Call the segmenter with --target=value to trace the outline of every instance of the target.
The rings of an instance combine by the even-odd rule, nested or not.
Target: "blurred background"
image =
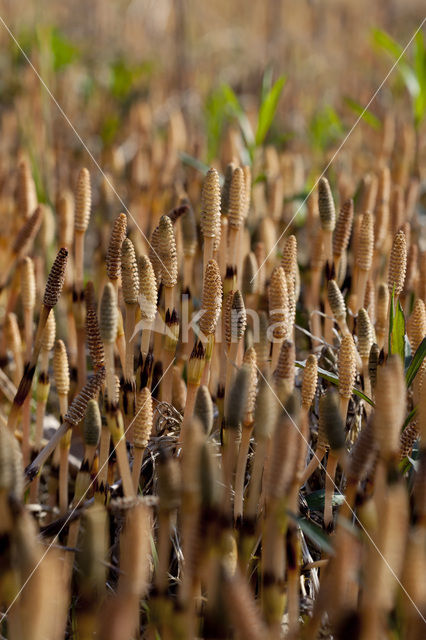
[[[239,146],[240,161],[253,162],[258,146],[272,143],[279,151],[303,153],[308,182],[323,169],[425,16],[422,0],[310,0],[215,1],[179,0],[72,1],[61,3],[50,0],[3,0],[0,14],[91,151],[104,168],[119,177],[137,155],[145,134],[168,140],[174,151],[186,151],[185,161],[224,165]],[[76,167],[90,162],[81,145],[5,28],[0,23],[0,107],[2,132],[16,128],[18,135],[2,136],[2,152],[18,152],[17,143],[30,154],[40,201],[52,201],[57,190],[74,183]],[[421,32],[380,92],[332,165],[356,176],[369,169],[383,137],[383,127],[393,126],[396,150],[408,144],[416,148],[417,170],[421,172],[421,133],[426,102],[426,55]],[[259,114],[262,103],[272,88],[273,118],[259,133]],[[364,155],[353,155],[368,139]],[[120,196],[130,197],[124,184]],[[143,184],[143,160],[138,169]],[[14,148],[7,149],[9,139]]]

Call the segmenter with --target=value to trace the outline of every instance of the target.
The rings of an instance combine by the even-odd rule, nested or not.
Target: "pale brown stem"
[[[135,326],[136,309],[136,305],[132,304],[126,304],[125,325],[126,353],[125,375],[125,379],[129,381],[133,380],[134,376],[134,359],[133,338],[132,338]]]
[[[325,315],[324,322],[324,340],[329,344],[333,344],[333,314],[327,296],[324,303],[324,311]]]
[[[321,319],[318,313],[310,313],[310,332],[312,335],[313,348],[317,350],[321,347],[322,343],[322,338]],[[315,343],[319,343],[316,345],[315,347]]]
[[[226,367],[225,397],[224,399],[225,405],[225,415],[227,410],[227,403],[232,382],[234,375],[239,344],[239,341],[235,341],[230,343],[227,360]]]
[[[329,451],[327,463],[326,467],[325,488],[324,518],[324,524],[327,529],[333,520],[332,505],[332,501],[334,493],[335,481],[335,476],[338,460],[336,456],[330,451]]]
[[[69,460],[69,447],[61,446],[61,443],[59,446],[60,452],[59,475],[59,510],[60,514],[64,514],[68,508],[68,482]]]
[[[185,433],[186,430],[185,427],[191,419],[193,414],[196,396],[199,385],[189,383],[187,389],[187,394],[183,421],[181,429],[180,440],[183,448],[184,445]]]
[[[86,334],[85,327],[78,327],[77,330],[77,388],[79,392],[86,382],[87,375],[86,352]]]
[[[346,317],[343,316],[335,319],[343,336],[346,335],[350,335],[350,331],[347,324]],[[327,342],[329,342],[328,339]]]
[[[274,372],[277,366],[280,352],[283,341],[284,340],[279,340],[276,338],[274,338],[274,342],[272,344],[271,368],[272,373]]]
[[[166,312],[168,309],[171,313],[174,308],[174,287],[170,287],[164,286],[164,306]]]
[[[171,541],[170,538],[170,516],[168,512],[160,511],[158,518],[159,523],[158,544],[158,563],[155,578],[155,584],[160,594],[164,594],[166,592],[168,584],[168,577],[169,555]]]
[[[105,487],[107,482],[108,466],[108,461],[110,446],[110,441],[111,437],[109,428],[103,426],[101,430],[100,446],[99,457],[99,462],[98,483],[99,485],[103,483]]]
[[[172,403],[172,397],[173,375],[173,367],[171,366],[174,360],[174,354],[168,351],[163,351],[163,377],[161,387],[161,398],[163,402]]]
[[[142,335],[140,349],[142,356],[145,358],[149,351],[150,346],[151,332],[151,328],[146,328],[142,330]]]
[[[123,374],[126,368],[126,342],[124,334],[123,323],[123,319],[122,314],[120,308],[118,308],[118,321],[116,341],[116,345],[119,355],[122,370]]]
[[[33,307],[25,307],[24,310],[24,325],[25,347],[26,345],[25,352],[25,361],[29,361],[31,354],[32,349],[33,329]]]
[[[191,289],[192,282],[193,276],[193,268],[194,256],[190,254],[184,254],[183,271],[183,286],[184,290],[187,289]]]
[[[340,395],[340,400],[339,404],[340,408],[340,413],[344,424],[346,424],[347,415],[349,403],[350,398]]]
[[[300,480],[300,486],[303,486],[312,474],[317,468],[321,463],[322,459],[323,459],[326,452],[326,447],[319,447],[314,454],[312,458],[302,474]]]
[[[205,272],[206,267],[209,260],[213,258],[214,245],[214,241],[215,241],[214,237],[204,237],[203,254],[203,272]]]
[[[31,416],[31,395],[28,395],[25,400],[23,404],[22,415],[22,449],[23,463],[25,467],[29,463],[30,455],[30,438]]]
[[[325,260],[329,262],[330,266],[331,266],[333,260],[332,237],[332,231],[322,229],[321,232],[323,240],[323,244],[324,250]]]
[[[243,515],[243,502],[244,482],[247,459],[253,427],[253,423],[243,426],[240,446],[238,454],[235,484],[234,511],[234,520],[236,520]]]
[[[236,255],[237,248],[238,234],[239,228],[229,227],[228,243],[227,264],[231,264],[236,265]]]
[[[30,465],[26,470],[26,481],[24,487],[26,490],[35,474],[38,473],[42,465],[43,465],[67,431],[72,425],[65,421],[59,427],[43,449],[39,453]]]
[[[84,286],[84,232],[75,230],[75,235],[74,241],[75,259],[75,288],[78,293],[82,291]]]
[[[122,480],[123,490],[125,497],[135,497],[136,493],[134,489],[133,483],[128,460],[127,455],[126,442],[124,436],[115,443],[115,448],[117,460],[118,465],[120,474]]]
[[[137,495],[139,485],[141,469],[144,455],[145,447],[138,447],[134,446],[134,455],[132,471],[132,475],[133,487]]]
[[[245,518],[254,518],[256,514],[261,490],[263,469],[266,455],[268,441],[264,440],[257,441],[253,465],[244,512]]]
[[[356,291],[356,295],[355,302],[356,300],[355,309],[352,309],[355,314],[357,313],[360,308],[364,306],[365,292],[369,274],[369,272],[363,269],[358,268],[358,272],[357,287]]]

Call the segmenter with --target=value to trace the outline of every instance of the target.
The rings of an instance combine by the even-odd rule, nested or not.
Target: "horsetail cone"
[[[241,292],[238,290],[228,294],[226,301],[224,313],[225,319],[225,338],[228,345],[232,342],[238,342],[244,334],[246,327],[247,319],[245,307]]]
[[[394,237],[389,261],[388,274],[388,283],[389,295],[394,291],[395,295],[399,296],[403,290],[406,272],[407,258],[407,251],[406,238],[403,231],[399,231]]]
[[[177,260],[176,242],[174,233],[173,224],[168,216],[163,215],[160,220],[158,228],[158,254],[161,261],[160,267],[161,269],[161,279],[165,287],[174,287],[177,282],[178,271]]]
[[[327,290],[328,300],[333,314],[337,320],[342,318],[346,318],[346,306],[344,300],[343,295],[335,280],[328,280]]]
[[[254,294],[257,290],[257,278],[258,266],[256,257],[253,252],[249,252],[245,257],[243,262],[242,275],[242,293],[246,295]]]
[[[360,308],[358,312],[357,328],[358,342],[358,350],[360,355],[362,359],[368,359],[370,352],[371,347],[373,343],[374,337],[374,332],[369,316],[367,312],[364,308]]]
[[[159,256],[159,228],[157,225],[152,232],[150,240],[149,257],[154,271],[157,284],[159,287],[162,277],[162,264],[161,260]]]
[[[318,379],[318,364],[317,359],[312,353],[307,358],[303,375],[301,391],[302,407],[307,410],[309,409],[315,396]]]
[[[7,342],[8,342],[14,354],[21,352],[22,348],[21,336],[20,333],[16,314],[10,311],[6,316],[4,329]]]
[[[244,165],[242,171],[243,169],[244,181],[244,207],[243,216],[245,220],[248,215],[250,207],[252,179],[251,168],[249,165]]]
[[[24,309],[33,309],[35,305],[36,289],[34,267],[33,261],[30,257],[26,256],[23,261],[21,267],[21,290],[22,304]]]
[[[69,408],[64,418],[65,421],[75,426],[81,421],[84,417],[89,400],[90,400],[96,396],[100,390],[105,379],[105,369],[101,369],[96,372],[94,376],[90,377],[82,389],[74,399]]]
[[[102,339],[105,343],[114,343],[116,338],[118,317],[116,293],[114,287],[111,283],[107,283],[104,288],[101,300],[100,313],[100,332]]]
[[[84,443],[88,446],[98,447],[97,446],[99,442],[102,426],[101,416],[98,403],[94,398],[88,401],[84,419],[83,434]]]
[[[74,234],[74,200],[71,192],[64,190],[58,196],[56,204],[58,219],[59,244],[68,248],[72,247]]]
[[[270,322],[274,325],[273,334],[274,338],[282,339],[286,336],[288,309],[288,298],[287,283],[284,271],[282,267],[275,267],[272,273],[270,281],[268,294],[269,302],[269,310]]]
[[[91,206],[91,192],[90,175],[87,168],[82,168],[79,173],[76,190],[75,199],[75,213],[74,226],[76,231],[84,233],[87,230],[90,218]]]
[[[222,303],[222,282],[218,265],[214,259],[208,261],[205,271],[204,278],[202,298],[202,315],[200,319],[200,328],[205,336],[211,335],[215,332],[216,326],[220,315]]]
[[[419,297],[415,302],[413,310],[408,322],[408,334],[411,347],[413,353],[416,351],[426,334],[426,314],[425,303]]]
[[[42,350],[49,352],[53,348],[55,340],[56,334],[56,326],[55,317],[52,311],[48,316],[42,337],[41,346]]]
[[[380,353],[380,350],[376,342],[371,345],[368,362],[368,372],[372,389],[374,390],[376,386],[377,378],[377,371]]]
[[[104,348],[100,331],[98,320],[93,283],[89,281],[86,286],[85,291],[86,313],[86,332],[88,349],[93,366],[95,370],[105,366],[105,357]]]
[[[201,201],[201,227],[203,236],[213,238],[217,235],[218,225],[220,229],[221,197],[219,175],[215,168],[210,168],[205,177],[202,190]]]
[[[152,322],[155,318],[157,310],[157,285],[154,270],[150,260],[147,256],[142,255],[138,257],[139,291],[139,305],[141,312],[142,319]]]
[[[194,417],[198,418],[202,426],[203,432],[206,436],[209,436],[213,428],[214,412],[213,404],[211,396],[207,386],[201,385],[198,389],[196,395],[194,407]]]
[[[249,367],[250,371],[250,380],[248,397],[247,414],[251,414],[254,412],[257,390],[258,377],[257,372],[257,355],[254,346],[249,346],[245,352],[243,359],[243,363]]]
[[[349,334],[343,336],[339,347],[338,358],[339,393],[343,397],[348,399],[351,397],[356,375],[356,355],[354,342],[352,336]]]
[[[363,214],[359,230],[359,234],[357,243],[356,262],[359,268],[365,271],[369,271],[372,265],[374,248],[374,219],[372,213],[368,211]]]
[[[245,190],[243,170],[238,166],[233,173],[230,187],[229,200],[228,220],[230,228],[238,229],[240,228],[244,218]]]
[[[55,344],[53,358],[53,369],[56,387],[58,394],[64,396],[68,395],[70,388],[70,379],[68,358],[66,348],[64,342],[61,340],[57,340]]]
[[[397,355],[390,355],[385,365],[380,367],[377,372],[377,382],[375,390],[375,401],[376,407],[374,415],[374,430],[376,438],[379,444],[381,454],[385,459],[394,454],[399,454],[399,440],[401,428],[403,424],[405,416],[406,398],[406,387],[402,359]]]
[[[284,270],[285,274],[290,276],[294,279],[296,277],[297,263],[297,241],[295,235],[290,235],[287,239],[284,246],[283,252],[283,256],[281,260],[281,266]]]
[[[12,246],[12,250],[14,254],[23,255],[26,251],[27,247],[32,243],[41,225],[44,215],[44,210],[43,206],[39,205],[28,219],[27,219],[19,230],[15,238]]]
[[[139,279],[138,268],[135,251],[133,244],[129,238],[125,238],[122,244],[121,255],[121,264],[122,286],[123,297],[125,304],[134,305],[138,303]]]
[[[145,448],[148,444],[151,434],[153,422],[153,416],[152,399],[150,390],[148,387],[144,387],[136,394],[136,411],[133,426],[133,437],[135,446],[141,448]]]
[[[12,433],[4,427],[0,426],[0,494],[6,493],[7,495],[11,494],[20,500],[22,499],[23,489],[23,479],[24,477],[22,465],[22,457],[18,443]]]
[[[295,346],[293,342],[289,340],[285,340],[281,346],[278,362],[274,374],[274,378],[277,380],[286,380],[294,382],[295,372]]]
[[[53,308],[57,303],[61,294],[64,283],[66,266],[68,257],[68,250],[64,248],[61,248],[56,257],[49,273],[47,280],[43,299],[43,303],[46,307]]]
[[[321,177],[318,183],[318,204],[321,226],[324,231],[334,231],[336,219],[334,201],[329,183],[326,177]]]
[[[340,257],[346,250],[348,246],[352,228],[354,207],[353,206],[353,199],[348,199],[343,204],[338,215],[333,237],[333,254]]]
[[[127,216],[122,212],[114,221],[110,238],[106,255],[106,266],[108,278],[113,281],[117,280],[119,278],[121,271],[121,251],[123,242],[126,236],[127,226]]]
[[[229,206],[230,190],[232,179],[233,174],[236,167],[236,165],[232,162],[227,165],[225,172],[224,183],[222,188],[221,199],[221,208],[222,214],[227,215],[229,211]]]
[[[344,448],[345,442],[345,434],[344,425],[339,406],[339,394],[335,389],[330,387],[322,397],[321,397],[319,405],[320,414],[329,446],[332,451],[338,451]]]
[[[17,180],[17,202],[19,215],[26,219],[28,219],[32,214],[37,206],[37,199],[36,188],[28,160],[24,158],[18,163]]]

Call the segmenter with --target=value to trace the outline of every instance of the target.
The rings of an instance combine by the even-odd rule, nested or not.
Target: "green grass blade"
[[[196,158],[185,152],[179,152],[179,156],[182,163],[195,169],[200,172],[204,175],[206,175],[210,167],[204,163]]]
[[[417,374],[421,366],[426,355],[426,336],[420,344],[412,358],[409,366],[406,372],[406,380],[407,388],[409,388]]]
[[[338,376],[330,372],[325,370],[318,366],[318,374],[324,379],[338,386],[339,382]],[[353,386],[352,392],[356,395],[372,406],[375,406],[374,402],[363,392],[359,389]],[[296,366],[303,369],[305,368],[305,363],[300,361],[295,361]]]
[[[265,96],[260,107],[257,128],[255,138],[255,142],[256,146],[260,146],[263,142],[269,130],[275,116],[281,94],[286,81],[286,77],[281,75],[269,91]]]
[[[364,121],[371,126],[374,130],[378,131],[382,128],[382,124],[379,118],[370,111],[366,109],[359,103],[353,99],[349,97],[345,97],[344,100],[345,103],[356,115],[361,116]]]
[[[390,345],[389,352],[392,354],[398,354],[404,363],[405,357],[405,342],[404,338],[405,334],[405,317],[400,303],[398,300],[393,316],[392,328],[390,336]],[[393,299],[392,301],[392,309],[393,307]]]

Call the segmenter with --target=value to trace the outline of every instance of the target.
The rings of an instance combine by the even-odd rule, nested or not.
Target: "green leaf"
[[[426,336],[420,344],[411,360],[410,364],[406,372],[406,380],[407,388],[409,388],[418,372],[421,366],[426,355]]]
[[[318,366],[318,374],[324,379],[338,386],[339,384],[339,380],[338,376],[330,372],[325,370]],[[353,386],[352,392],[356,395],[365,401],[369,404],[374,407],[375,405],[373,401],[365,394],[359,389]],[[305,362],[295,361],[295,365],[300,368],[305,369]]]
[[[336,112],[331,106],[328,105],[314,112],[310,120],[308,130],[311,144],[317,151],[323,151],[333,145],[341,138],[345,131],[344,127],[341,120]]]
[[[309,508],[316,510],[321,510],[324,508],[325,496],[325,489],[319,489],[321,490],[314,491],[304,496]],[[332,499],[332,506],[339,506],[344,503],[345,498],[343,494],[338,493],[334,493]]]
[[[319,527],[312,522],[305,518],[299,517],[301,518],[297,518],[297,522],[303,532],[315,545],[317,547],[322,551],[328,554],[334,555],[334,550],[332,546],[326,533]]]
[[[405,430],[405,429],[412,421],[417,412],[418,408],[417,406],[413,408],[407,416],[404,422],[402,427],[401,432]]]
[[[349,97],[345,97],[344,100],[345,104],[355,113],[359,116],[368,124],[375,130],[380,130],[382,126],[380,119],[367,109],[363,107],[360,103]]]
[[[374,44],[385,51],[389,54],[396,60],[402,56],[403,52],[403,47],[396,41],[386,32],[383,30],[377,28],[372,31],[373,40]]]
[[[392,354],[398,354],[404,363],[405,357],[405,317],[400,302],[398,301],[393,314],[390,336],[389,352]],[[394,300],[392,295],[391,307],[392,309]]]
[[[375,45],[389,54],[393,58],[395,62],[398,61],[397,68],[401,76],[410,95],[414,98],[419,95],[420,91],[419,81],[413,68],[409,65],[403,52],[404,51],[403,47],[392,38],[389,34],[384,31],[376,28],[373,32],[373,41]]]
[[[79,49],[56,28],[51,31],[50,46],[53,62],[53,67],[55,71],[59,71],[74,62],[79,56]]]
[[[180,152],[179,155],[181,162],[199,171],[204,175],[206,175],[209,169],[209,166],[198,159],[185,152]]]
[[[282,91],[286,81],[286,76],[280,76],[269,91],[266,94],[263,99],[260,107],[257,128],[255,138],[255,142],[256,146],[260,146],[263,142],[270,128],[274,118]]]

